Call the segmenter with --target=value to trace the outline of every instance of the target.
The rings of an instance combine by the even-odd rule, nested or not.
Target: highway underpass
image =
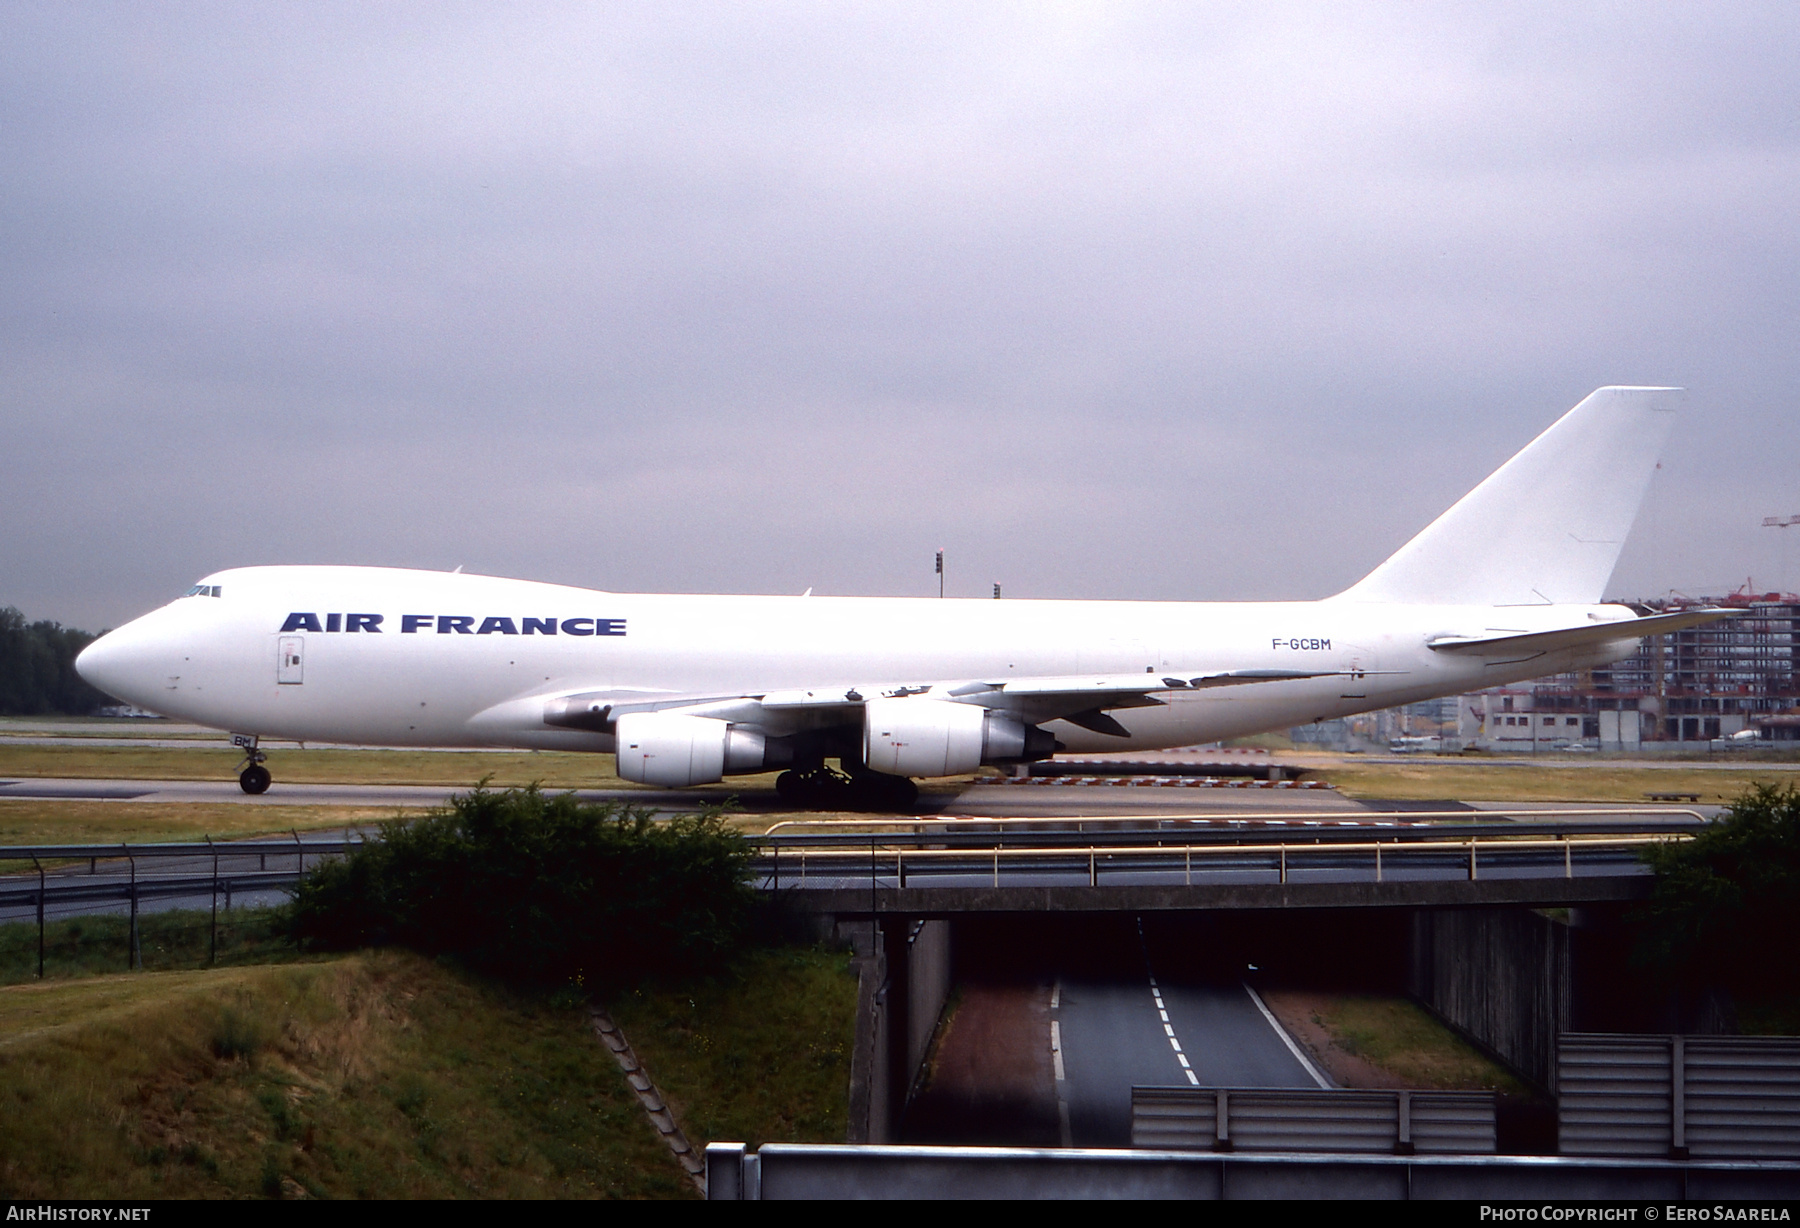
[[[1272,810],[1182,816],[1166,812],[1070,821],[937,820],[860,828],[789,825],[762,842],[757,881],[798,910],[821,917],[880,953],[880,989],[869,1010],[885,1014],[879,1092],[871,1091],[871,1141],[1040,1146],[1125,1146],[1131,1086],[1319,1087],[1321,1083],[1252,992],[1259,983],[1328,980],[1350,991],[1408,994],[1408,960],[1424,950],[1475,969],[1454,944],[1472,942],[1502,965],[1482,970],[1497,997],[1515,997],[1517,1019],[1467,1021],[1534,1035],[1517,1058],[1528,1080],[1542,1077],[1535,1050],[1551,1044],[1572,999],[1509,989],[1571,974],[1532,966],[1542,935],[1472,934],[1468,926],[1554,925],[1536,910],[1573,907],[1592,919],[1647,896],[1651,881],[1639,855],[1653,841],[1679,838],[1705,821],[1695,812],[1561,809],[1553,816],[1514,806],[1508,811],[1391,814]],[[913,1098],[955,966],[965,1014],[989,997],[1012,1003],[981,1024],[988,1060],[957,1055],[955,1026],[937,1056],[937,1069],[972,1072],[961,1089],[932,1085]],[[1521,1110],[1502,1125],[1509,1146],[1544,1149],[1544,1122]],[[1441,992],[1447,1010],[1467,1005],[1452,985]],[[1041,1054],[1035,1071],[1012,1057],[1027,1048]],[[983,1072],[1005,1067],[1013,1073],[998,1083]]]

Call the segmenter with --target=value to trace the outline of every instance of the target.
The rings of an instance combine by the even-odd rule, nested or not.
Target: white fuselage
[[[1252,734],[1601,663],[1630,653],[1634,638],[1503,661],[1433,652],[1429,640],[1536,631],[1632,617],[1619,605],[1419,606],[1338,598],[1292,603],[1197,603],[621,594],[485,576],[359,567],[294,566],[234,569],[208,576],[192,595],[147,614],[95,642],[81,658],[82,674],[119,699],[198,724],[267,737],[384,745],[521,747],[611,752],[612,734],[545,723],[546,704],[567,695],[736,697],[794,690],[840,695],[981,680],[1108,675],[1192,676],[1245,670],[1336,671],[1329,676],[1204,689],[1156,691],[1155,704],[1112,711],[1126,737],[1052,719],[1043,725],[1070,751],[1160,748]],[[765,712],[758,721],[772,737],[822,718],[804,707]]]

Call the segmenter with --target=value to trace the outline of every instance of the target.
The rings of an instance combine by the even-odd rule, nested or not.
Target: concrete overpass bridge
[[[933,918],[982,913],[1145,912],[1311,908],[1563,907],[1646,899],[1652,880],[1640,854],[1656,842],[1685,838],[1706,821],[1694,812],[1563,811],[1471,816],[1467,811],[1424,812],[1377,820],[1322,819],[1304,812],[1180,819],[1042,821],[1017,819],[792,823],[755,841],[754,882],[803,912],[844,917],[890,914]]]
[[[1504,813],[1453,810],[1354,815],[1303,810],[1123,817],[804,821],[782,824],[757,841],[752,865],[755,885],[856,944],[863,957],[854,1118],[868,1124],[870,1142],[892,1140],[927,1053],[968,934],[997,920],[1036,918],[1067,936],[1069,915],[1088,915],[1102,930],[1138,918],[1138,933],[1201,916],[1257,914],[1329,941],[1335,931],[1358,928],[1394,967],[1405,966],[1408,990],[1531,1081],[1549,1090],[1554,1036],[1570,1029],[1574,1001],[1571,927],[1544,915],[1552,908],[1597,915],[1649,896],[1654,881],[1641,853],[1657,842],[1687,838],[1708,820],[1692,810],[1510,809]],[[1118,952],[1121,968],[1138,960],[1135,948]]]

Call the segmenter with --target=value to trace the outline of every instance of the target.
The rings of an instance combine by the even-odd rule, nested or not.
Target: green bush
[[[748,847],[712,813],[657,820],[650,811],[616,804],[583,804],[571,794],[547,796],[535,788],[494,792],[479,788],[426,819],[384,824],[382,838],[309,872],[296,891],[296,934],[304,944],[339,949],[396,943],[429,953],[454,954],[483,970],[514,980],[549,985],[630,983],[648,976],[676,976],[717,967],[746,936],[755,897],[746,883]]]
[[[1657,875],[1653,896],[1645,911],[1641,958],[1689,987],[1712,985],[1755,995],[1791,993],[1800,988],[1800,790],[1791,784],[1781,788],[1760,784],[1733,803],[1722,817],[1691,840],[1651,846],[1645,857]]]

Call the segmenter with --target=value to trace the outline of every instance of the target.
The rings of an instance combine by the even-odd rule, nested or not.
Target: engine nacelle
[[[969,704],[914,698],[883,698],[868,701],[864,706],[863,763],[873,771],[904,776],[933,777],[970,773],[982,764],[1045,758],[1056,750],[1053,736],[1010,715]]]
[[[662,712],[624,714],[616,719],[617,765],[619,777],[633,782],[670,787],[676,787],[719,782],[726,773],[762,771],[769,756],[766,740],[762,732],[714,718]]]

